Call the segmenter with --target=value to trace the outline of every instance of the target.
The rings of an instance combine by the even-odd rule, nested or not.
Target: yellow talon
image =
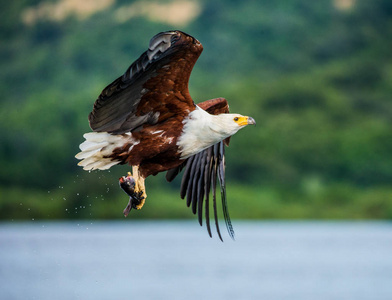
[[[143,206],[145,202],[145,198],[143,198],[140,202],[139,204],[135,205],[135,208],[138,210],[140,210]]]

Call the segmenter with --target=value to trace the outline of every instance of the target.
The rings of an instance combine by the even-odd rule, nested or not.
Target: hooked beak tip
[[[256,125],[256,121],[251,117],[248,117],[248,125]]]

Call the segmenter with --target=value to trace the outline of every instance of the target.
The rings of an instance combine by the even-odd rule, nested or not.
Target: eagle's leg
[[[132,169],[133,173],[133,177],[135,180],[135,187],[134,189],[135,193],[134,200],[139,203],[134,203],[136,209],[141,209],[143,206],[145,202],[147,195],[145,191],[145,178],[139,173],[139,169],[138,166],[133,166]]]

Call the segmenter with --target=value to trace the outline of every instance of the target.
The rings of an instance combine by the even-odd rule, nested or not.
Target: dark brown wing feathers
[[[104,131],[119,134],[131,131],[145,124],[154,124],[161,122],[174,115],[184,115],[194,109],[194,104],[189,94],[188,83],[193,66],[203,50],[202,45],[194,38],[180,31],[170,31],[158,34],[151,39],[149,49],[140,56],[127,70],[124,74],[104,89],[96,101],[93,110],[89,116],[90,127],[95,131]]]

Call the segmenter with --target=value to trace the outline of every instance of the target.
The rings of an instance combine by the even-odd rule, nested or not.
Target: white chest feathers
[[[241,127],[233,121],[233,114],[228,114],[212,115],[197,106],[195,110],[190,113],[188,117],[184,119],[183,124],[184,124],[182,132],[177,142],[177,144],[180,150],[182,159],[187,158],[215,144],[236,133]]]

